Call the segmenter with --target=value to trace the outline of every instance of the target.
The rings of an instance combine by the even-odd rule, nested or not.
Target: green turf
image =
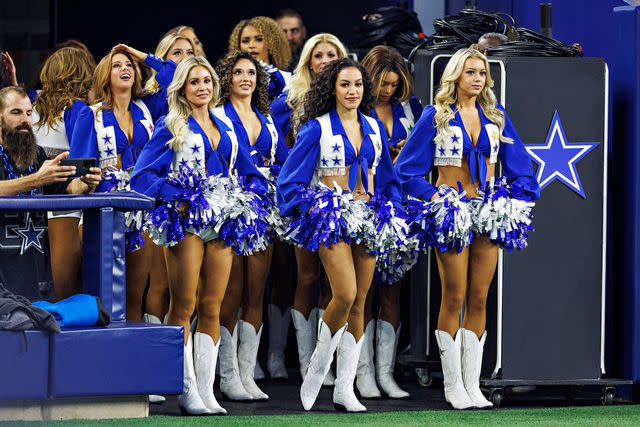
[[[392,412],[361,414],[319,414],[311,413],[302,415],[264,416],[194,417],[179,417],[155,416],[142,419],[88,421],[84,420],[60,422],[38,422],[0,423],[0,425],[25,426],[120,426],[124,425],[139,426],[261,426],[290,426],[295,427],[344,425],[363,426],[447,426],[572,426],[589,427],[640,426],[640,405],[619,405],[615,406],[579,407],[542,409],[508,409],[489,411],[440,411]]]

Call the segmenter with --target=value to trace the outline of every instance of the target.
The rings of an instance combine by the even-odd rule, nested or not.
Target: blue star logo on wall
[[[46,230],[46,227],[36,227],[29,213],[27,215],[24,228],[15,228],[14,230],[17,235],[22,238],[21,250],[20,255],[24,254],[31,246],[40,253],[44,253],[41,239]]]
[[[526,149],[535,162],[539,165],[536,177],[541,190],[556,180],[559,180],[582,197],[586,198],[576,167],[577,163],[590,152],[599,145],[599,142],[592,142],[570,143],[568,142],[557,111],[555,111],[548,133],[545,143],[541,145],[527,145]]]

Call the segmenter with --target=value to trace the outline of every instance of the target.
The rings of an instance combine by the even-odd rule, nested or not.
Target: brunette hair
[[[388,72],[395,72],[400,78],[400,84],[395,90],[394,97],[397,101],[402,102],[407,101],[412,94],[413,89],[412,80],[407,66],[403,57],[395,48],[387,46],[380,45],[372,48],[362,60],[362,64],[368,71],[373,84],[376,98],[379,94],[380,88],[385,77]]]
[[[335,88],[338,74],[345,68],[356,68],[362,73],[363,87],[363,95],[362,100],[358,108],[362,113],[368,115],[373,107],[373,100],[372,85],[366,70],[362,65],[350,58],[342,58],[327,64],[323,70],[313,82],[304,99],[303,111],[300,121],[301,125],[312,119],[319,117],[328,112],[336,107]]]
[[[93,75],[93,90],[96,102],[102,101],[106,102],[98,110],[113,108],[113,95],[111,91],[110,81],[110,77],[112,65],[112,58],[117,54],[121,54],[127,57],[133,65],[134,75],[134,84],[131,89],[131,99],[134,100],[140,98],[142,94],[141,75],[140,69],[137,63],[128,52],[121,50],[114,50],[103,57],[97,65]]]
[[[233,75],[233,69],[239,60],[244,59],[251,61],[256,69],[256,86],[252,96],[251,102],[261,113],[265,115],[269,114],[270,106],[268,92],[268,85],[269,77],[267,73],[256,59],[252,55],[245,51],[237,51],[228,54],[221,58],[216,65],[216,70],[220,79],[220,96],[218,105],[222,105],[230,98],[231,92],[231,83]]]

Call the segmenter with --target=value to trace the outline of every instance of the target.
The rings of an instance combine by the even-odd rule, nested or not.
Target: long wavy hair
[[[184,93],[184,87],[192,69],[198,66],[204,67],[211,74],[213,89],[212,94],[212,98],[208,106],[209,110],[213,110],[218,100],[220,89],[219,79],[215,71],[208,61],[203,57],[189,57],[182,61],[177,67],[172,82],[167,89],[168,103],[168,113],[165,119],[166,126],[173,136],[167,143],[174,150],[179,150],[184,140],[185,135],[188,129],[188,119],[191,113],[191,108]]]
[[[191,39],[176,32],[172,33],[168,33],[163,37],[158,44],[154,54],[156,56],[166,60],[171,49],[176,41],[181,40],[187,41],[191,47],[195,56],[196,49]],[[143,89],[148,93],[154,93],[160,89],[160,84],[157,82],[156,77],[157,71],[152,69],[150,77],[147,80]]]
[[[252,55],[245,51],[236,51],[226,55],[220,59],[216,65],[216,69],[220,78],[220,97],[217,105],[223,105],[231,96],[231,85],[233,74],[233,69],[239,60],[244,59],[251,61],[256,69],[256,85],[250,102],[264,115],[270,114],[270,106],[268,92],[268,85],[269,77],[267,73],[256,59]]]
[[[440,87],[435,97],[435,104],[437,112],[434,118],[436,129],[436,135],[434,139],[436,143],[441,142],[447,137],[454,134],[449,127],[449,121],[455,117],[455,113],[450,105],[457,103],[457,81],[463,72],[465,61],[470,58],[477,58],[483,60],[486,73],[486,82],[484,87],[477,98],[479,104],[485,116],[493,123],[498,126],[500,134],[500,140],[506,142],[512,142],[512,139],[504,136],[503,132],[505,124],[505,120],[504,113],[496,107],[496,98],[492,88],[494,83],[490,74],[490,68],[486,56],[474,48],[465,48],[457,51],[449,60],[444,70],[440,83]]]
[[[58,50],[48,57],[43,66],[40,75],[42,90],[37,98],[34,106],[39,116],[36,126],[48,125],[52,129],[61,118],[64,109],[71,107],[73,100],[80,100],[89,103],[89,96],[93,83],[94,62],[88,60],[87,53],[77,48],[66,47]]]
[[[321,43],[327,43],[331,44],[335,47],[337,54],[337,60],[347,56],[347,50],[337,37],[328,33],[319,33],[307,40],[301,52],[299,61],[296,67],[292,78],[290,82],[287,98],[287,103],[293,110],[300,104],[310,87],[315,74],[310,65],[314,49]]]
[[[289,44],[281,28],[277,22],[271,18],[264,16],[258,16],[250,19],[240,21],[231,32],[228,43],[228,52],[231,53],[240,50],[240,44],[241,34],[245,27],[250,26],[254,27],[264,36],[265,46],[268,52],[269,63],[280,69],[286,69],[291,59],[291,52]]]
[[[336,107],[335,88],[338,74],[345,68],[356,68],[361,72],[363,80],[363,94],[361,102],[358,108],[362,113],[368,115],[373,107],[373,98],[372,85],[366,70],[361,64],[349,58],[343,58],[327,64],[323,70],[313,82],[304,99],[303,110],[300,120],[300,126],[312,119],[322,116]]]
[[[141,74],[139,65],[128,52],[120,50],[115,50],[104,56],[97,65],[93,75],[93,90],[96,102],[104,101],[104,105],[100,106],[96,112],[105,109],[112,109],[114,101],[113,95],[111,90],[110,77],[112,66],[112,58],[117,54],[121,54],[127,57],[133,65],[135,81],[131,89],[131,100],[139,99],[143,94],[141,82]]]
[[[181,25],[172,28],[166,32],[163,36],[164,37],[168,35],[173,33],[178,34],[184,36],[183,32],[189,30],[195,34],[195,30],[193,27],[185,25]],[[206,54],[204,50],[204,47],[201,40],[199,38],[198,40],[200,47],[201,55],[198,55],[194,50],[194,54],[197,56],[202,56],[206,58]],[[196,49],[197,51],[197,46],[194,46]]]
[[[375,98],[379,97],[380,89],[387,73],[392,72],[397,73],[400,79],[400,83],[394,94],[394,98],[399,102],[404,102],[411,96],[413,89],[412,80],[407,66],[403,57],[395,48],[387,46],[380,45],[372,48],[362,60],[362,64],[368,71],[374,87]]]

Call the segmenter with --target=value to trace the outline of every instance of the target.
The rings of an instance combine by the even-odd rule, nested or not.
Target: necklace
[[[18,178],[15,173],[13,166],[6,153],[3,146],[0,143],[0,159],[2,159],[4,169],[9,180],[10,179],[14,179]],[[38,188],[33,188],[27,193],[20,193],[19,196],[27,195],[32,196],[38,193]],[[28,168],[25,175],[31,174],[35,172],[35,168],[32,163]]]

